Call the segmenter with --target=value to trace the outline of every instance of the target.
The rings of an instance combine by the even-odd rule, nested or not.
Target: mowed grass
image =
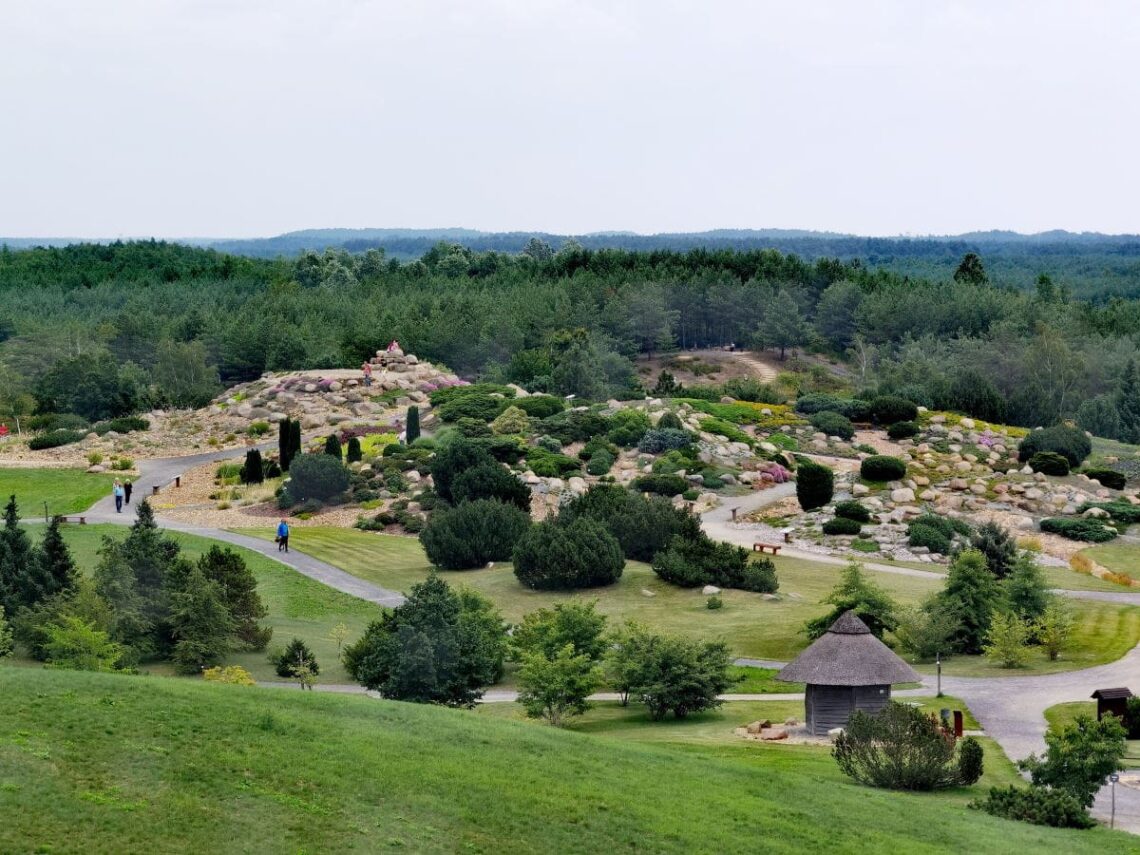
[[[507,621],[518,622],[527,612],[568,600],[597,600],[598,610],[610,616],[611,624],[628,618],[643,622],[654,629],[707,640],[723,639],[736,655],[787,661],[795,657],[809,642],[801,630],[806,621],[827,612],[830,607],[821,603],[842,576],[843,567],[778,556],[779,598],[770,601],[757,594],[727,589],[721,595],[725,607],[710,611],[699,589],[684,589],[662,582],[645,563],[628,562],[621,579],[612,586],[569,594],[530,591],[518,583],[508,563],[488,569],[442,572],[441,576],[453,584],[467,585],[484,593],[497,604]],[[944,660],[944,673],[965,676],[998,676],[1065,671],[1117,660],[1140,641],[1140,607],[1092,601],[1070,601],[1077,619],[1071,648],[1055,663],[1034,652],[1028,668],[1015,671],[1002,670],[981,657],[955,657]],[[290,542],[296,548],[376,584],[405,592],[428,575],[430,566],[417,539],[345,529],[315,527],[294,529]],[[913,577],[868,570],[866,575],[902,604],[917,604],[941,587],[941,579]],[[246,533],[272,540],[270,530],[253,530]],[[934,663],[919,663],[916,670],[933,674]]]
[[[519,622],[530,611],[571,600],[597,600],[597,608],[615,623],[625,619],[639,620],[659,631],[671,632],[705,640],[724,639],[736,655],[789,661],[807,645],[809,639],[800,632],[804,622],[827,611],[820,602],[839,581],[843,567],[788,558],[776,558],[781,591],[777,600],[767,600],[760,594],[726,589],[721,595],[723,609],[709,610],[700,589],[683,589],[661,581],[645,563],[628,562],[621,579],[615,585],[568,594],[533,591],[519,584],[509,564],[471,571],[443,571],[440,575],[452,584],[469,586],[489,596],[509,622]],[[293,529],[290,546],[379,585],[405,592],[428,576],[430,566],[417,539],[343,529],[314,527]],[[873,572],[874,580],[903,602],[917,602],[935,589],[939,581]],[[269,530],[251,530],[245,533],[272,540]]]
[[[208,685],[200,682],[3,668],[0,698],[0,851],[69,853],[178,852],[370,852],[392,849],[419,852],[567,853],[608,851],[691,852],[980,853],[1030,852],[1111,853],[1133,850],[1136,838],[1103,829],[1081,832],[1041,828],[966,810],[962,793],[910,794],[869,789],[845,780],[825,751],[782,748],[633,744],[459,711],[324,694]]]
[[[242,556],[255,575],[260,595],[269,612],[263,623],[273,627],[274,633],[268,650],[286,645],[293,637],[303,638],[313,651],[321,668],[318,683],[352,682],[341,664],[337,644],[329,636],[330,629],[342,622],[349,628],[349,643],[359,637],[370,621],[377,619],[382,611],[378,606],[332,589],[255,552],[204,538],[175,532],[166,532],[182,546],[184,555],[194,561],[214,544],[233,550]],[[126,536],[127,528],[113,525],[68,526],[62,529],[79,567],[86,573],[91,573],[98,562],[98,550],[105,535],[118,539]],[[279,680],[265,652],[239,652],[230,655],[227,662],[245,667],[258,680]],[[33,539],[39,539],[43,526],[30,526]],[[167,673],[168,669],[161,666],[146,666],[157,673]]]
[[[108,473],[90,474],[81,469],[46,469],[0,468],[0,496],[5,503],[11,494],[16,496],[21,515],[26,518],[43,518],[45,501],[48,516],[76,514],[87,510],[98,500],[110,494],[116,475]]]
[[[1096,701],[1085,701],[1064,703],[1053,706],[1045,710],[1045,717],[1051,730],[1058,731],[1071,724],[1075,723],[1076,719],[1080,714],[1096,720]],[[1122,765],[1128,769],[1135,769],[1140,768],[1140,740],[1128,740],[1126,750]]]
[[[1085,556],[1112,571],[1122,573],[1135,578],[1140,578],[1140,547],[1135,544],[1118,540],[1086,549],[1079,554]],[[1105,584],[1112,584],[1113,589],[1119,591],[1128,591],[1130,588],[1098,580]]]

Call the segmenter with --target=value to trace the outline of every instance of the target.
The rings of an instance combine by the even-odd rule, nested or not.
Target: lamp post
[[[1110,774],[1109,779],[1111,786],[1111,803],[1110,824],[1110,828],[1114,828],[1115,812],[1115,787],[1119,779],[1119,774],[1115,773]]]
[[[937,697],[942,697],[943,695],[941,688],[941,680],[942,666],[940,656],[940,651],[936,655],[937,683]]]

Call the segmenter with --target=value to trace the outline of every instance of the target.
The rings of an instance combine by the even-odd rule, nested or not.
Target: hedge
[[[903,398],[894,396],[881,396],[874,399],[871,403],[871,412],[874,419],[878,424],[889,425],[899,422],[916,421],[918,413],[917,405],[913,402]]]
[[[821,507],[830,502],[834,491],[834,475],[832,470],[828,467],[806,460],[798,466],[796,474],[796,495],[802,509],[806,511]]]
[[[30,450],[40,450],[53,448],[78,442],[84,438],[86,434],[80,431],[65,429],[56,429],[34,437],[28,442]]]
[[[1049,451],[1036,452],[1027,463],[1034,472],[1054,476],[1067,476],[1070,472],[1070,465],[1068,459],[1063,455]]]
[[[904,439],[912,437],[918,434],[920,429],[916,422],[907,420],[893,423],[887,427],[887,434],[892,439]]]
[[[610,584],[622,576],[625,559],[619,542],[609,530],[599,522],[583,517],[565,525],[555,521],[546,521],[533,526],[519,539],[513,551],[514,573],[523,586],[539,590],[571,590]]]
[[[1117,490],[1123,490],[1126,486],[1126,475],[1115,470],[1109,469],[1091,468],[1093,469],[1085,469],[1083,473],[1092,480],[1098,481],[1101,485],[1107,488]]]
[[[879,482],[898,480],[905,477],[907,469],[905,462],[899,458],[885,455],[874,455],[863,460],[860,467],[860,474],[865,480]]]
[[[870,522],[871,518],[871,514],[869,510],[859,502],[855,500],[848,500],[836,504],[835,515],[862,523]]]
[[[668,496],[673,496],[684,493],[689,488],[689,483],[682,477],[671,474],[649,474],[635,479],[632,486],[636,491]]]
[[[432,514],[419,538],[432,565],[451,570],[458,570],[484,567],[489,561],[510,560],[515,545],[531,525],[529,514],[512,505],[491,499],[481,499],[464,503],[457,508],[438,511]]]

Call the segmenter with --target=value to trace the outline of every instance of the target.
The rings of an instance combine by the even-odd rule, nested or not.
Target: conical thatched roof
[[[828,630],[776,676],[783,681],[832,686],[861,686],[882,685],[916,681],[922,679],[915,671],[870,632],[868,628],[853,611],[846,611]]]

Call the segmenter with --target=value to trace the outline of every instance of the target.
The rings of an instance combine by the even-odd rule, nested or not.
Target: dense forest
[[[92,420],[157,406],[198,406],[227,384],[272,370],[356,364],[394,337],[424,359],[440,362],[468,377],[510,381],[587,399],[645,394],[634,369],[637,356],[666,350],[729,344],[767,348],[786,356],[807,349],[845,359],[855,388],[901,393],[919,403],[1022,425],[1041,425],[1072,417],[1101,435],[1139,439],[1140,415],[1121,405],[1135,389],[1140,301],[1105,297],[1097,282],[1112,281],[1127,295],[1140,290],[1140,275],[1072,274],[1073,259],[1090,246],[1076,241],[1076,255],[1033,254],[1036,273],[1027,287],[1002,275],[1002,253],[958,255],[948,275],[907,275],[862,259],[806,258],[770,249],[596,250],[568,241],[559,248],[530,237],[519,252],[477,251],[457,243],[437,242],[412,262],[391,257],[382,250],[309,252],[290,259],[257,259],[157,241],[0,251],[0,394],[5,415],[34,410],[78,413]]]

